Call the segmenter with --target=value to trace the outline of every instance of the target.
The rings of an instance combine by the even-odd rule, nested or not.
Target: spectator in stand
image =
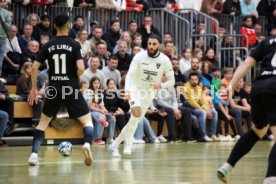
[[[200,11],[200,9],[197,1],[191,0],[178,0],[177,5],[178,3],[179,10],[184,9],[193,9],[197,11]]]
[[[142,35],[139,33],[138,32],[134,38],[133,42],[132,43],[133,45],[137,45],[141,47],[141,51],[142,51],[146,50],[142,48]]]
[[[21,69],[25,62],[29,62],[34,63],[34,62],[36,59],[36,57],[39,51],[39,43],[37,41],[33,40],[29,42],[28,43],[28,49],[23,52],[22,55],[19,65],[20,72],[21,70]],[[41,70],[39,71],[46,69],[46,65],[44,64],[39,68]]]
[[[165,41],[163,53],[171,59],[174,57],[175,57],[174,52],[174,45],[172,41],[167,41],[166,43]]]
[[[38,34],[38,30],[39,31],[37,27],[37,26],[40,22],[40,18],[39,17],[36,13],[32,13],[28,15],[26,19],[26,23],[30,24],[33,28],[33,31],[31,36],[34,38],[35,38],[35,35]]]
[[[137,53],[141,52],[141,46],[137,45],[133,45],[132,48],[132,59]]]
[[[182,55],[181,56],[179,69],[182,74],[183,74],[191,68],[191,66],[192,52],[191,48],[186,48],[182,51]]]
[[[231,80],[233,76],[233,68],[224,68],[223,73],[223,79],[221,80],[221,84],[222,84],[228,87]]]
[[[204,22],[200,21],[199,21],[194,30],[193,34],[198,35],[200,36],[193,37],[195,38],[191,41],[193,41],[193,46],[194,44],[195,48],[200,48],[202,49],[204,45],[204,36],[206,32],[206,24]]]
[[[213,78],[211,74],[211,71],[212,65],[209,61],[205,61],[203,62],[202,71],[202,82],[203,86],[210,87],[211,87],[212,78]]]
[[[36,27],[36,31],[34,31],[32,35],[35,40],[40,41],[40,36],[43,35],[48,35],[50,39],[53,37],[52,31],[51,28],[50,16],[46,14],[45,14],[40,17],[41,22],[40,20],[40,22]]]
[[[83,81],[89,84],[92,78],[95,77],[99,78],[101,83],[102,88],[105,89],[105,77],[102,71],[100,70],[99,69],[100,64],[100,60],[98,56],[92,56],[89,61],[90,62],[90,66],[84,72],[81,77],[81,81]]]
[[[246,82],[244,86],[244,88],[246,99],[249,105],[251,106],[251,100],[250,96],[251,94],[252,84],[250,82]]]
[[[89,41],[87,40],[88,36],[88,31],[86,29],[82,29],[77,33],[76,37],[76,41],[80,43],[81,47],[81,52],[83,59],[85,63],[86,68],[88,67],[87,62],[91,55],[92,55],[91,53],[91,49]]]
[[[12,3],[20,4],[24,6],[28,6],[31,2],[30,0],[12,0]]]
[[[125,41],[127,44],[127,52],[130,56],[132,52],[131,47],[132,42],[129,32],[125,31],[126,32],[122,32],[120,38],[117,43],[114,49],[113,50],[113,54],[116,54],[118,51],[118,43],[121,41]]]
[[[138,28],[138,26],[136,20],[131,20],[128,25],[128,31],[130,35],[132,42],[135,38],[135,36],[136,36],[140,33],[137,32]]]
[[[264,39],[265,41],[266,36],[263,34],[261,34],[257,36],[257,39],[255,44],[253,44],[255,45],[251,47],[257,47]]]
[[[80,30],[84,28],[84,17],[79,15],[80,16],[76,16],[74,19],[74,24],[72,28],[70,29],[69,33],[69,37],[75,39],[77,34]]]
[[[189,77],[191,73],[199,72],[200,70],[200,66],[199,68],[200,62],[198,58],[192,58],[191,63],[191,68],[184,73],[185,81],[189,81]],[[202,80],[201,73],[199,74],[200,78],[199,76],[200,81]]]
[[[94,19],[91,23],[90,21],[90,29],[91,31],[89,35],[88,36],[88,40],[90,40],[93,36],[93,32],[95,27],[100,26],[99,22],[95,20]]]
[[[74,4],[73,5],[74,7],[87,8],[94,8],[95,6],[95,0],[74,0]]]
[[[153,26],[153,21],[151,16],[150,15],[146,15],[144,18],[144,24],[139,28],[137,32],[139,32],[142,36],[142,48],[146,49],[147,47],[147,43],[148,39],[151,34],[155,34],[161,37],[160,32],[158,29]]]
[[[22,35],[18,38],[18,42],[22,52],[25,52],[27,50],[28,46],[28,41],[29,43],[32,39],[33,40],[35,39],[31,36],[33,32],[33,26],[30,24],[26,23],[24,26],[23,31],[23,35]]]
[[[104,67],[102,70],[103,73],[106,79],[112,79],[114,80],[117,87],[118,89],[120,84],[121,79],[121,75],[119,71],[118,69],[117,71],[118,62],[118,58],[116,56],[112,55],[111,55],[108,62],[108,66]]]
[[[184,75],[181,73],[179,69],[180,69],[179,67],[180,63],[179,65],[179,59],[175,57],[174,56],[171,60],[174,72],[175,82],[181,82],[185,83],[186,81]]]
[[[248,45],[250,49],[256,42],[256,35],[255,31],[253,27],[253,22],[251,21],[253,21],[251,16],[245,16],[243,19],[243,24],[240,30],[240,34],[246,35],[248,38]],[[246,47],[247,43],[247,41],[246,37],[242,37],[241,42],[241,46]]]
[[[6,125],[8,121],[9,116],[8,115],[5,111],[0,110],[0,147],[6,146],[6,142],[3,140],[2,139],[2,138],[4,135],[6,127]]]
[[[223,10],[223,1],[221,0],[203,0],[202,2],[201,9],[200,11],[209,15],[214,16],[221,14]]]
[[[261,16],[265,16],[267,20],[267,22],[266,29],[270,30],[275,22],[276,18],[276,5],[274,0],[261,0],[258,5],[257,8],[258,14]]]
[[[241,9],[239,0],[226,0],[223,4],[223,12],[221,13],[225,14],[230,15],[231,18],[235,18],[233,17],[238,16],[241,14]]]
[[[213,66],[219,67],[219,64],[216,58],[215,52],[213,48],[207,48],[205,52],[203,57],[201,59],[202,62],[209,61],[212,65]]]
[[[258,23],[257,22],[254,26],[254,28],[256,36],[258,36],[262,34],[262,26]]]
[[[258,12],[257,12],[255,4],[253,0],[240,0],[241,12],[242,16],[251,16],[255,18],[256,20],[258,17]]]
[[[221,84],[221,80],[220,76],[221,78],[221,73],[219,68],[215,67],[213,67],[212,72],[213,77],[212,78],[211,85],[213,86],[214,90],[214,95],[220,88]]]
[[[137,0],[112,0],[113,4],[116,8],[117,10],[122,11],[122,10],[125,11],[142,11],[143,9],[143,5],[141,4],[139,4],[135,1]]]
[[[54,2],[54,0],[34,0],[33,3],[34,5],[43,6],[48,6],[53,4]]]
[[[171,33],[167,32],[165,32],[163,36],[163,43],[170,42],[174,43],[173,42],[173,41]],[[172,55],[175,56],[176,56],[177,50],[177,49],[174,45],[173,48]],[[165,48],[164,44],[161,44],[160,49],[161,52],[164,52]]]
[[[125,41],[119,41],[118,46],[118,51],[115,55],[117,56],[119,61],[118,65],[118,69],[120,72],[125,71],[127,71],[129,68],[130,64],[132,60],[132,59],[131,55],[127,53],[127,42]]]
[[[39,45],[40,43],[40,48],[41,48],[47,43],[50,41],[50,37],[47,35],[42,34],[41,36],[40,34],[40,40]]]
[[[193,50],[192,57],[192,58],[196,58],[199,59],[200,62],[203,56],[203,52],[202,49],[198,48],[196,48]]]
[[[234,58],[234,51],[231,49],[229,50],[222,50],[221,53],[221,68],[228,67],[234,67],[235,63]],[[233,48],[234,46],[234,37],[231,35],[226,35],[223,40],[221,45],[223,48]]]
[[[113,3],[113,0],[96,0],[96,8],[102,9],[113,10],[121,11],[121,9],[116,9],[116,8]]]
[[[96,49],[95,56],[98,56],[100,59],[100,65],[99,69],[101,69],[105,67],[106,65],[107,67],[107,64],[110,54],[107,50],[107,46],[105,42],[100,42],[96,44]]]
[[[106,43],[108,47],[107,46],[107,50],[111,53],[113,52],[115,45],[116,47],[117,42],[120,38],[120,23],[118,19],[114,19],[116,20],[112,20],[110,25],[111,27],[108,31],[104,33],[102,39],[105,40]]]

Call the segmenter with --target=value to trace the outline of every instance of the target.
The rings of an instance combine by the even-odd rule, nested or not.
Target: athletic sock
[[[231,153],[227,161],[233,168],[237,162],[252,149],[252,147],[256,144],[259,139],[260,141],[260,139],[252,129],[246,133],[238,140]]]
[[[123,129],[118,137],[117,137],[112,145],[112,147],[117,148],[118,148],[122,141],[124,141],[126,139],[131,140],[132,136],[133,137],[136,130],[139,122],[140,120],[140,118],[137,118],[132,115],[131,116],[127,124]]]
[[[90,126],[86,126],[83,128],[84,138],[84,143],[88,143],[91,144],[93,139],[93,128],[94,130],[93,126],[92,126],[88,125]]]
[[[35,129],[33,137],[33,142],[32,153],[38,153],[39,148],[44,139],[45,135],[45,131],[40,130],[36,129]]]
[[[268,164],[268,168],[267,172],[266,177],[276,177],[276,145],[275,142],[270,152],[268,162],[269,162]]]

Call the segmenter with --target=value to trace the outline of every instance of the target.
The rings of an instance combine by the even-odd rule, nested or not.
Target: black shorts
[[[275,95],[269,94],[265,93],[267,94],[258,94],[256,95],[252,94],[251,97],[251,106],[252,120],[256,127],[256,128],[261,129],[268,125],[268,124],[271,126],[276,126],[276,93]]]
[[[53,98],[46,97],[42,112],[46,115],[46,116],[51,117],[55,116],[57,114],[61,107],[65,107],[67,110],[69,114],[70,118],[78,118],[85,115],[89,113],[89,109],[87,104],[82,95],[81,92],[72,93],[71,95],[62,95],[61,90],[57,90],[57,95]]]

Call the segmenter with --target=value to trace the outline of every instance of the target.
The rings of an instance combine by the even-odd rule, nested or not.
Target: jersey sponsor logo
[[[161,65],[161,63],[156,63],[157,70],[158,69],[159,69]]]
[[[155,71],[144,70],[143,74],[144,73],[145,74],[145,78],[143,79],[142,80],[150,82],[155,82],[152,80],[154,80],[152,76],[157,76],[158,73]]]
[[[69,81],[69,80],[68,76],[51,76],[51,81]]]
[[[263,71],[261,75],[263,76],[272,75],[276,75],[276,70],[272,70],[274,71]]]

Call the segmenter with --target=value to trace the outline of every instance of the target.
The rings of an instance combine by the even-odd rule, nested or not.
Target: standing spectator
[[[83,59],[85,63],[86,68],[88,65],[86,64],[88,59],[89,59],[92,54],[91,53],[91,49],[89,41],[87,40],[88,36],[88,31],[86,29],[82,29],[77,33],[76,37],[76,41],[80,43],[81,47],[81,52]]]
[[[32,35],[35,40],[40,41],[41,37],[41,35],[48,35],[50,39],[54,36],[53,35],[51,28],[50,16],[46,14],[42,15],[40,19],[41,21],[37,26],[37,31],[32,33],[34,34]]]
[[[132,41],[133,41],[136,35],[140,33],[137,33],[138,27],[136,20],[131,20],[128,25],[128,31],[130,35]]]
[[[99,69],[101,69],[105,67],[106,65],[107,67],[107,63],[109,58],[108,58],[110,54],[107,50],[107,46],[105,42],[100,42],[96,44],[96,49],[95,56],[98,56],[100,60],[100,65]]]
[[[91,8],[95,7],[95,0],[74,0],[74,4],[73,5],[74,7],[87,8]]]
[[[181,58],[180,61],[180,67],[179,69],[182,74],[183,74],[191,68],[192,52],[193,51],[189,48],[185,48],[182,52]]]
[[[104,67],[102,70],[102,71],[104,75],[107,80],[109,79],[113,79],[114,80],[117,87],[118,89],[120,84],[121,79],[121,75],[119,71],[118,69],[117,71],[118,62],[118,58],[116,56],[112,55],[112,57],[111,55],[108,62],[108,66]]]
[[[253,0],[240,0],[240,3],[242,16],[251,16],[257,18],[258,18],[258,12],[257,12],[255,4]]]
[[[0,8],[0,16],[1,20],[0,31],[0,78],[2,73],[2,68],[4,57],[5,52],[6,48],[6,40],[7,36],[6,35],[6,30],[8,33],[11,29],[11,25],[12,21],[8,11],[5,9],[1,7]]]
[[[100,60],[98,56],[92,56],[89,61],[90,61],[90,67],[85,70],[81,77],[81,81],[83,81],[87,83],[88,84],[90,84],[91,79],[93,78],[91,77],[96,77],[100,79],[101,85],[104,90],[105,88],[105,77],[102,71],[100,70],[99,69],[100,64]]]
[[[127,44],[127,52],[130,56],[132,52],[131,47],[132,42],[129,32],[125,31],[126,32],[122,32],[120,38],[117,43],[114,49],[113,50],[113,54],[116,54],[118,51],[118,43],[121,41],[125,41]]]
[[[130,64],[132,60],[131,54],[130,56],[127,52],[127,43],[124,41],[120,41],[118,44],[118,51],[115,55],[118,57],[119,61],[118,65],[118,69],[120,72],[125,71],[127,71],[129,68]]]
[[[111,27],[108,31],[104,33],[102,39],[106,41],[108,48],[107,46],[107,50],[111,53],[113,52],[115,45],[116,47],[117,42],[120,38],[120,24],[119,20],[115,19],[116,20],[112,20],[110,25]]]
[[[239,0],[226,0],[223,5],[223,12],[221,13],[225,14],[230,15],[231,18],[235,18],[233,17],[238,16],[241,14],[241,9]]]
[[[23,31],[23,35],[21,35],[18,39],[19,45],[21,49],[22,53],[26,51],[28,47],[28,41],[29,43],[32,39],[33,40],[35,39],[31,36],[33,32],[33,26],[30,24],[26,23],[24,26]]]
[[[137,32],[139,32],[142,36],[142,48],[146,49],[147,47],[147,43],[148,39],[151,34],[155,34],[161,37],[160,32],[158,29],[153,26],[153,21],[151,16],[150,15],[146,15],[144,18],[144,24],[139,28]]]
[[[180,63],[179,65],[179,59],[174,57],[174,58],[171,59],[172,64],[174,72],[175,82],[180,82],[184,83],[186,82],[185,79],[184,75],[181,73],[179,69],[180,69],[179,67]]]
[[[273,25],[275,18],[276,20],[276,10],[275,10],[276,8],[275,1],[271,0],[261,0],[258,5],[257,8],[258,14],[261,16],[265,16],[267,20],[267,23],[266,27],[269,31],[272,27],[272,23]]]
[[[97,25],[93,27],[92,33],[93,35],[89,40],[91,51],[91,53],[93,56],[96,52],[96,45],[100,42],[101,42],[105,43],[105,41],[101,39],[101,38],[103,34],[103,30],[101,26]]]
[[[69,37],[75,39],[77,34],[80,30],[84,28],[84,20],[83,16],[79,16],[81,15],[77,16],[74,18],[74,24],[72,28],[70,29],[69,33]]]
[[[248,44],[249,48],[253,46],[256,42],[256,35],[255,31],[253,27],[253,22],[251,21],[253,21],[251,16],[245,16],[243,19],[243,24],[240,30],[240,34],[242,34],[248,37]],[[247,41],[246,37],[242,37],[241,42],[241,46],[246,47],[247,43]]]

